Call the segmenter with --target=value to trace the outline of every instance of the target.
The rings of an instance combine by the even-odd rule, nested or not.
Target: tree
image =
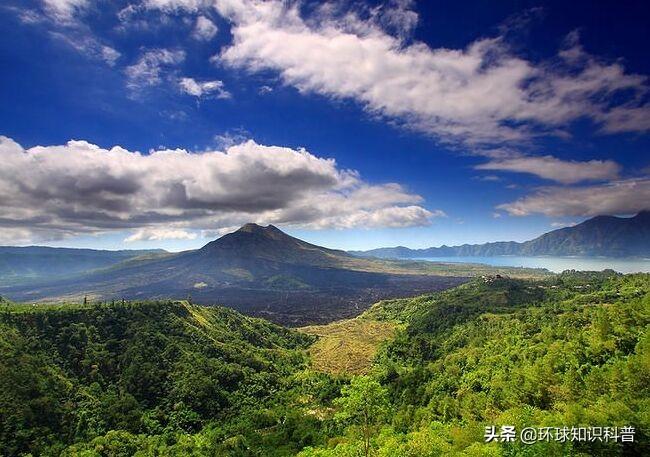
[[[336,417],[339,421],[349,422],[356,424],[361,428],[364,451],[364,455],[368,457],[370,450],[370,440],[373,432],[377,425],[381,423],[385,418],[389,409],[388,392],[379,382],[368,376],[354,376],[349,385],[343,387],[341,391],[342,396],[335,400],[335,405],[341,408]]]

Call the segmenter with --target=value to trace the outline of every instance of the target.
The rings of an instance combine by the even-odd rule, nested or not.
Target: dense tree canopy
[[[649,453],[650,407],[650,276],[568,272],[539,282],[487,276],[457,288],[417,298],[380,302],[358,319],[398,322],[396,336],[380,348],[369,375],[352,377],[317,372],[309,368],[306,349],[314,338],[219,307],[207,308],[181,303],[143,303],[68,305],[36,307],[2,302],[0,311],[0,455],[82,456],[86,457],[151,456],[384,456],[643,455]],[[550,440],[527,445],[518,440],[486,442],[486,427],[538,427],[635,427],[634,442]]]

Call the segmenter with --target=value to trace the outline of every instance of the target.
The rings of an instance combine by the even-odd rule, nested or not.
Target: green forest
[[[319,337],[239,314],[223,307],[205,307],[183,302],[127,302],[45,305],[0,303],[0,456],[82,456],[86,457],[179,456],[421,457],[436,456],[623,456],[650,455],[650,322],[650,274],[620,275],[610,271],[600,273],[567,272],[537,281],[485,275],[453,289],[413,298],[381,301],[357,318],[356,322],[384,322],[395,330],[379,344],[368,367],[355,374],[317,368],[309,349]],[[548,440],[526,445],[519,440],[486,442],[487,429],[513,425],[518,431],[526,427],[634,427],[634,442],[596,440]]]

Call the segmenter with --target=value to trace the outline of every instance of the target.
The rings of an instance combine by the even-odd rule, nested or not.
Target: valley
[[[610,272],[569,272],[541,279],[517,279],[494,276],[479,277],[457,287],[416,297],[380,301],[361,315],[350,320],[292,330],[218,306],[205,307],[180,301],[32,305],[0,301],[0,454],[91,457],[181,455],[334,457],[356,455],[364,449],[358,423],[350,415],[355,394],[380,407],[369,429],[369,444],[374,456],[412,455],[497,456],[526,455],[645,455],[650,448],[647,419],[648,377],[648,329],[650,325],[650,274],[621,275]],[[539,442],[535,444],[484,442],[484,428],[491,424],[514,424],[518,429],[525,426],[600,426],[604,424],[635,427],[634,442]]]
[[[381,299],[411,296],[456,286],[472,277],[487,274],[501,274],[513,277],[543,277],[550,274],[546,270],[486,266],[359,258],[342,251],[314,245],[290,236],[272,225],[265,227],[247,223],[238,230],[209,243],[200,249],[178,253],[155,252],[134,254],[102,268],[98,267],[106,257],[119,255],[110,251],[93,251],[97,259],[88,270],[73,269],[63,265],[55,269],[52,261],[51,277],[24,278],[18,282],[6,276],[0,282],[0,293],[15,301],[41,303],[66,301],[70,302],[128,300],[188,300],[200,304],[222,304],[250,315],[262,317],[284,325],[299,326],[353,317]],[[42,256],[31,261],[36,265],[47,264]],[[20,258],[23,265],[29,265],[29,257]],[[55,255],[50,248],[47,259]],[[7,258],[4,262],[11,262],[15,258]],[[69,255],[68,249],[61,254]]]
[[[1,0],[0,11],[0,457],[650,457],[650,1],[561,1],[269,0]]]
[[[364,257],[307,243],[274,227],[247,224],[197,250],[174,253],[159,251],[62,251],[32,248],[12,250],[0,287],[0,433],[0,455],[63,457],[233,456],[316,457],[431,455],[480,456],[548,455],[640,455],[650,449],[646,414],[649,376],[647,331],[650,326],[650,274],[573,271],[553,274],[546,270],[462,263]],[[636,430],[634,442],[541,442],[534,444],[485,442],[484,427],[513,423],[515,427],[628,425]],[[371,423],[359,423],[358,408],[374,407]]]

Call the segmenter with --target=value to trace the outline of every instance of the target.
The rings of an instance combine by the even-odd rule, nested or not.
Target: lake
[[[608,258],[598,257],[594,258],[574,257],[534,257],[512,256],[477,257],[426,257],[413,260],[424,260],[434,262],[459,263],[477,263],[495,266],[502,266],[536,268],[544,268],[557,273],[571,269],[589,271],[600,271],[606,269],[612,269],[621,273],[650,272],[650,259],[634,259]]]

